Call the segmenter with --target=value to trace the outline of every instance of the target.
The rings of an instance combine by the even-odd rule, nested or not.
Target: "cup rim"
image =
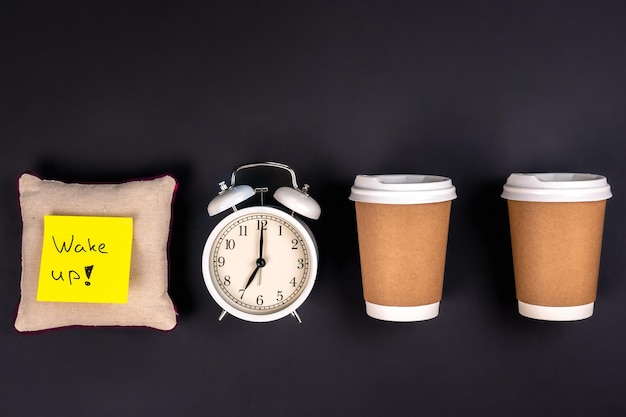
[[[456,190],[450,178],[438,175],[418,174],[379,174],[375,175],[361,174],[355,178],[349,199],[356,202],[387,204],[421,204],[448,201],[457,198]]]
[[[514,173],[510,174],[504,186],[501,197],[509,200],[539,202],[581,202],[606,200],[612,196],[610,187],[605,176],[596,174],[584,173],[544,172],[542,173]]]

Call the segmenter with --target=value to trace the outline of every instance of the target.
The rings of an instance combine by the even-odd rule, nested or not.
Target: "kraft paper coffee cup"
[[[431,319],[438,315],[442,294],[451,204],[451,200],[456,199],[456,190],[449,178],[430,175],[399,174],[395,175],[357,175],[349,199],[355,202],[356,217],[363,290],[367,314],[373,318],[390,321],[417,321]]]
[[[519,314],[534,319],[557,321],[581,320],[592,316],[596,297],[606,201],[612,194],[606,178],[600,175],[575,173],[514,173],[509,176],[503,190],[502,197],[507,199],[508,208],[516,292]]]

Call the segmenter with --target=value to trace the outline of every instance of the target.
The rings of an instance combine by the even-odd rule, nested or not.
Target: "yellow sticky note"
[[[125,217],[59,216],[44,216],[44,234],[37,295],[37,301],[101,303],[115,303],[122,304],[127,302],[128,296],[133,229],[133,219]]]

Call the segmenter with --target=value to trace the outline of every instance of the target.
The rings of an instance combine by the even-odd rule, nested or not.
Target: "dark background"
[[[24,3],[0,6],[0,210],[0,417],[34,416],[395,415],[617,416],[626,414],[626,321],[624,268],[626,113],[626,7],[621,1],[467,1],[251,2],[128,2]],[[21,224],[16,179],[25,171],[64,181],[114,181],[170,173],[179,180],[171,238],[170,291],[179,313],[178,327],[168,333],[145,328],[67,328],[22,335],[13,328],[19,297]],[[317,237],[321,255],[318,281],[308,301],[299,310],[303,325],[289,317],[269,324],[251,324],[232,318],[217,322],[219,310],[204,286],[200,262],[204,241],[221,216],[208,218],[205,207],[236,166],[265,159],[291,165],[323,208],[320,220],[308,222]],[[606,174],[615,196],[608,202],[598,297],[594,317],[580,322],[554,323],[526,319],[517,314],[505,202],[498,196],[509,173],[517,171],[567,171]],[[349,190],[356,173],[425,172],[452,177],[459,196],[453,203],[444,294],[439,317],[423,323],[386,323],[366,317],[362,300],[355,221]]]

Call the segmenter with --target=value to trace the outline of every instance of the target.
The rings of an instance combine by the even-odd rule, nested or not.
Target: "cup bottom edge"
[[[551,321],[573,321],[587,319],[593,315],[594,307],[595,302],[587,304],[575,306],[565,306],[559,307],[535,305],[523,302],[518,300],[518,311],[520,315],[533,319]]]
[[[405,322],[422,321],[429,320],[438,316],[440,302],[418,306],[385,306],[365,301],[367,315],[373,318],[386,321]]]

